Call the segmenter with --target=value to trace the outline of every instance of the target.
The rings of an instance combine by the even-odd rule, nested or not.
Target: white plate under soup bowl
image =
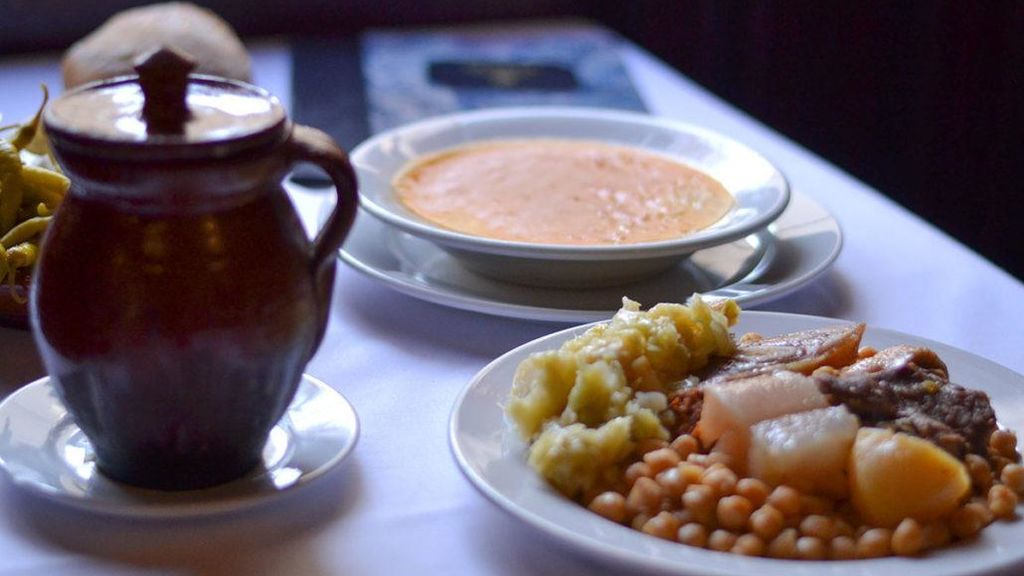
[[[377,135],[357,147],[350,156],[359,178],[362,208],[387,224],[440,245],[469,270],[495,279],[523,284],[560,287],[610,285],[632,281],[664,271],[695,251],[734,241],[766,226],[782,213],[790,198],[789,185],[781,172],[767,159],[745,145],[707,129],[645,114],[589,108],[558,108],[536,107],[491,109],[440,116],[406,125]],[[392,188],[392,180],[408,163],[425,155],[485,140],[531,138],[584,139],[637,148],[670,158],[714,177],[734,198],[734,207],[723,217],[708,228],[677,238],[653,242],[607,245],[564,245],[508,241],[461,233],[432,223],[407,209]]]

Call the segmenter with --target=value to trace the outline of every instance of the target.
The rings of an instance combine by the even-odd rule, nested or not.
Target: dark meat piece
[[[970,448],[964,435],[942,422],[918,412],[913,412],[906,416],[902,416],[886,424],[887,427],[897,431],[928,439],[941,448],[954,455],[963,459],[967,452],[979,452]],[[979,454],[987,454],[986,451]]]
[[[898,400],[899,394],[935,391],[948,382],[946,367],[933,352],[927,349],[908,346],[896,346],[884,350],[870,357],[858,361],[837,372],[833,370],[820,370],[814,374],[823,393],[830,394],[863,419],[873,422],[895,420],[900,414],[901,406]]]
[[[702,380],[734,380],[782,370],[797,372],[808,375],[821,366],[831,366],[838,367],[848,365],[856,359],[860,341],[865,328],[865,324],[850,324],[797,332],[766,338],[753,334],[744,335],[738,343],[736,352],[726,360],[713,365],[702,374]]]
[[[988,456],[988,439],[996,427],[995,414],[985,392],[967,389],[949,382],[946,366],[930,349],[908,346],[896,346],[882,351],[874,356],[859,361],[842,370],[822,369],[815,372],[814,377],[822,392],[829,396],[833,404],[841,403],[860,418],[864,425],[886,427],[925,438],[961,458],[968,452]]]

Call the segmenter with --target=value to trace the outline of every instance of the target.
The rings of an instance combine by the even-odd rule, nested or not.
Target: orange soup
[[[412,162],[392,182],[400,201],[416,214],[445,228],[468,234],[510,241],[574,245],[641,243],[675,238],[707,228],[728,213],[734,202],[732,195],[713,177],[666,157],[635,148],[584,140],[539,139],[535,140],[493,140],[447,150]]]

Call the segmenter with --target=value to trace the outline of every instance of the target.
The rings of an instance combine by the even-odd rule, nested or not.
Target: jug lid
[[[246,83],[219,77],[189,74],[195,65],[189,58],[164,46],[140,58],[135,67],[137,74],[84,85],[63,95],[51,103],[43,115],[48,135],[58,145],[70,146],[87,155],[131,159],[165,159],[229,155],[244,149],[275,143],[285,136],[286,114],[280,102],[263,89]]]

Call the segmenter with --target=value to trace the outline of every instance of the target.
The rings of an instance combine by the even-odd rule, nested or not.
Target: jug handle
[[[353,224],[358,205],[357,184],[356,176],[346,154],[326,133],[308,126],[294,125],[288,145],[292,162],[305,161],[313,163],[325,171],[333,183],[336,191],[337,201],[334,208],[313,241],[310,265],[318,300],[318,307],[321,312],[320,325],[316,342],[319,343],[325,329],[332,289],[337,253]]]

